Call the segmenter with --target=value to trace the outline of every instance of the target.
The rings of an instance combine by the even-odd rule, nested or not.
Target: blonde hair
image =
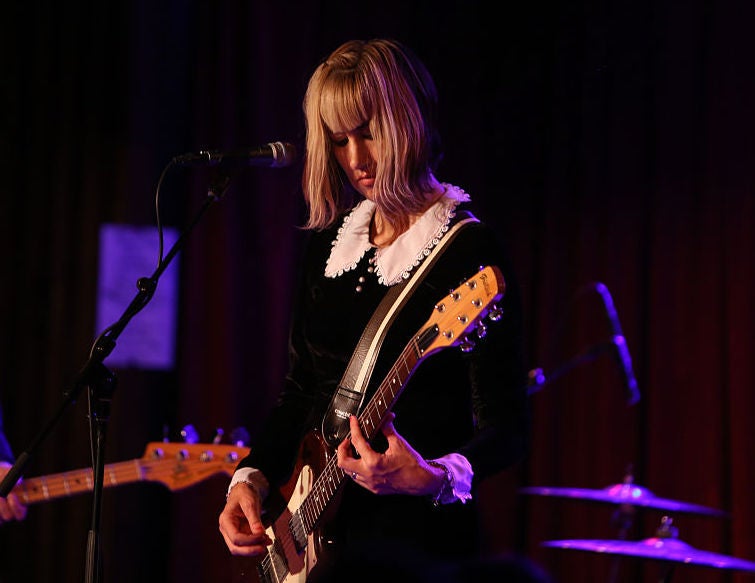
[[[409,214],[424,211],[431,189],[431,176],[441,157],[440,140],[436,125],[437,92],[433,81],[422,62],[408,49],[397,41],[382,39],[355,40],[344,43],[317,67],[310,79],[303,102],[306,128],[306,147],[302,184],[310,215],[305,228],[322,229],[332,225],[339,215],[353,205],[354,191],[336,160],[330,134],[367,125],[378,151],[374,190],[374,200],[384,218],[400,233],[409,227]]]

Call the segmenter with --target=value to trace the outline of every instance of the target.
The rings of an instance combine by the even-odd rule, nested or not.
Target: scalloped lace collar
[[[432,206],[405,232],[387,247],[377,249],[375,253],[375,268],[379,283],[389,286],[408,278],[412,269],[426,257],[448,229],[458,204],[470,201],[469,195],[459,187],[444,182],[445,194]],[[366,252],[374,248],[369,239],[369,228],[375,208],[374,202],[364,199],[345,218],[332,245],[332,249],[325,268],[325,277],[335,278],[355,268]]]

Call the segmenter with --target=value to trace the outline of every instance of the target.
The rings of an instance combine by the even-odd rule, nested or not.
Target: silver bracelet
[[[442,485],[436,494],[432,499],[433,506],[437,507],[441,505],[441,499],[446,491],[453,491],[453,485],[454,481],[452,473],[447,466],[434,460],[428,460],[426,463],[431,466],[442,469],[444,471],[445,475]]]
[[[240,480],[236,482],[231,486],[230,486],[226,494],[226,502],[230,494],[233,489],[240,484],[246,484],[257,494],[258,498],[260,494],[256,485],[252,482],[248,480]]]

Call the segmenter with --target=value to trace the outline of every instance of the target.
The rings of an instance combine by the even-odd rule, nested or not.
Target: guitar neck
[[[112,487],[137,482],[160,482],[172,491],[182,489],[219,474],[232,475],[239,460],[249,453],[249,448],[239,445],[170,443],[166,442],[153,442],[148,445],[142,458],[105,465],[103,469],[103,487]],[[26,505],[94,491],[93,469],[87,468],[50,475],[24,479],[11,490]]]
[[[12,493],[17,495],[22,502],[27,505],[44,501],[50,501],[56,499],[92,491],[94,487],[93,472],[92,468],[88,468],[33,478],[25,479],[13,488]],[[103,487],[117,486],[140,481],[148,480],[148,472],[142,460],[137,459],[105,465],[103,475]]]
[[[360,426],[367,440],[374,438],[386,415],[394,405],[414,370],[424,356],[415,338],[404,349],[389,373],[380,385],[359,418]],[[317,526],[327,507],[346,480],[346,473],[337,466],[336,456],[331,456],[322,472],[313,485],[312,489],[296,512],[307,534],[311,533]],[[436,328],[433,332],[438,333]]]
[[[416,338],[406,346],[389,373],[377,389],[374,395],[359,417],[359,425],[366,439],[370,441],[374,438],[381,425],[387,413],[391,410],[409,379],[412,373],[418,366],[423,357]],[[437,333],[437,328],[426,332]]]

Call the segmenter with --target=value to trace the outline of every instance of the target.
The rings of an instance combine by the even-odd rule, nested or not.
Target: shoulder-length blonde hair
[[[437,93],[435,85],[423,63],[406,47],[397,41],[385,39],[348,41],[339,47],[317,67],[310,79],[303,102],[306,128],[306,146],[302,184],[310,215],[305,228],[322,229],[331,225],[341,213],[353,205],[355,192],[335,159],[330,133],[354,129],[366,123],[378,150],[374,192],[374,200],[384,218],[394,226],[399,233],[408,228],[410,214],[424,210],[431,190],[431,175],[441,158],[440,138],[436,123]]]

